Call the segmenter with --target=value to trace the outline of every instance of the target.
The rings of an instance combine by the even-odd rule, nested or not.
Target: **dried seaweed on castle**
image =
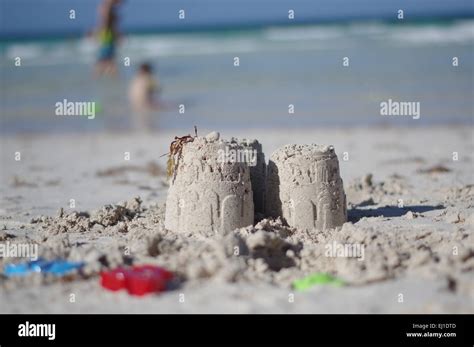
[[[168,157],[167,166],[167,177],[169,178],[174,175],[177,169],[180,160],[182,155],[182,149],[185,143],[193,142],[197,136],[197,128],[198,127],[194,126],[194,130],[195,134],[194,137],[189,134],[181,137],[175,136],[173,141],[171,143],[169,152],[167,153]]]

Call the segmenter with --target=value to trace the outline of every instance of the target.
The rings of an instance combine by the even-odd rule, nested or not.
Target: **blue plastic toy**
[[[63,276],[77,269],[79,269],[85,264],[81,262],[72,262],[60,259],[49,261],[40,258],[40,259],[23,263],[17,264],[9,264],[5,265],[4,270],[4,275],[9,277],[20,276],[24,276],[34,272],[47,274],[51,274],[57,276]]]

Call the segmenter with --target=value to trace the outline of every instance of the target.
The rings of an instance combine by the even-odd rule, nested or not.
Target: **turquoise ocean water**
[[[162,99],[169,107],[154,117],[155,126],[163,128],[190,128],[194,125],[207,128],[283,127],[288,128],[393,124],[424,125],[454,123],[472,124],[474,113],[473,105],[474,85],[474,19],[401,23],[370,21],[312,25],[279,26],[241,30],[236,30],[127,35],[119,48],[118,57],[120,72],[118,78],[97,80],[91,76],[97,48],[95,42],[85,38],[4,41],[0,44],[1,108],[1,133],[36,132],[96,131],[108,129],[129,129],[131,122],[127,94],[128,84],[139,62],[148,61],[154,65],[163,88]],[[54,104],[65,99],[72,101],[97,101],[103,111],[93,120],[56,116]],[[380,102],[389,100],[421,102],[421,118],[415,121],[406,117],[388,118],[380,115]],[[21,67],[14,67],[15,57],[22,57]],[[186,108],[184,115],[178,112],[178,104],[184,104]],[[458,58],[460,66],[452,67],[453,56]],[[343,57],[349,57],[349,67],[343,67]],[[288,114],[288,104],[294,104],[294,114]],[[122,60],[130,57],[131,65],[125,67]],[[240,57],[240,66],[234,67],[234,57]]]

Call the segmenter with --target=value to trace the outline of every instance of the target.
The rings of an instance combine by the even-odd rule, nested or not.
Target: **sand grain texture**
[[[266,132],[260,135],[257,130],[242,133],[238,138],[259,138],[267,155],[297,137],[300,143],[333,143],[340,159],[347,150],[350,160],[339,162],[348,204],[348,221],[338,230],[311,232],[285,225],[281,220],[265,219],[254,226],[244,227],[209,236],[191,232],[171,232],[164,227],[166,190],[166,177],[146,170],[122,170],[116,175],[97,175],[107,169],[125,166],[144,167],[152,161],[165,168],[166,163],[157,158],[166,151],[173,134],[162,134],[156,137],[107,135],[2,138],[2,163],[9,163],[1,170],[0,241],[38,243],[41,256],[52,258],[56,256],[87,262],[83,275],[62,280],[37,276],[18,279],[0,278],[0,312],[146,312],[151,313],[212,312],[398,313],[474,312],[474,248],[472,127],[419,129],[383,128],[344,130]],[[100,287],[97,275],[103,269],[134,263],[149,263],[165,266],[178,275],[168,292],[139,299],[120,293],[107,292]],[[295,292],[291,287],[292,281],[314,272],[328,272],[344,280],[348,285],[344,287],[316,287],[306,292]],[[345,244],[364,244],[364,259],[326,256],[326,246],[334,242]],[[22,182],[34,182],[36,186],[10,185],[15,176]],[[14,162],[12,152],[22,150],[22,162]],[[123,152],[131,152],[131,160],[124,163]],[[459,161],[452,161],[452,151],[459,152]],[[440,165],[450,170],[425,170]],[[0,265],[17,260],[1,258]],[[87,146],[70,146],[79,140]],[[68,296],[75,293],[76,301],[71,303]],[[75,199],[75,208],[69,208],[70,199]],[[185,294],[185,303],[178,301],[181,293]],[[52,180],[61,180],[57,185],[47,184]],[[404,302],[399,302],[399,294],[403,294]],[[294,293],[294,302],[288,299]]]

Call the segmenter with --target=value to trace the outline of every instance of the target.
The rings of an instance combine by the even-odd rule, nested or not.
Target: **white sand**
[[[310,312],[319,313],[350,312],[373,313],[424,312],[428,313],[474,312],[473,160],[474,144],[472,127],[418,129],[414,128],[330,129],[291,131],[223,131],[221,137],[258,138],[267,158],[276,148],[289,143],[322,143],[335,145],[348,202],[349,221],[341,230],[310,235],[271,223],[241,230],[222,240],[200,238],[196,235],[177,236],[161,229],[162,205],[166,198],[167,185],[164,174],[155,164],[165,168],[167,159],[158,157],[166,151],[173,136],[185,134],[130,135],[126,134],[3,137],[1,143],[0,242],[24,242],[26,237],[40,244],[40,253],[47,256],[60,255],[88,261],[87,279],[79,278],[68,282],[33,277],[21,280],[0,278],[0,312],[149,312]],[[111,293],[101,288],[96,273],[106,264],[113,266],[130,260],[163,265],[178,273],[180,281],[167,293],[134,299],[125,293]],[[350,284],[341,288],[318,286],[306,292],[295,292],[290,285],[292,280],[317,271],[332,273]],[[365,259],[324,257],[324,245],[334,241],[341,243],[360,243],[365,245]],[[61,206],[63,217],[29,223],[36,215],[55,216]],[[237,257],[230,257],[228,247],[235,245],[247,252]],[[90,217],[68,216],[73,210],[92,212]],[[101,207],[123,200],[132,201],[126,206]],[[138,206],[135,196],[141,196],[146,212]],[[14,161],[16,151],[21,152],[21,161]],[[123,257],[127,245],[131,248],[130,256]],[[76,208],[69,208],[70,199],[75,199]],[[125,151],[130,153],[130,161],[124,160]],[[453,152],[457,152],[459,160],[453,162]],[[13,259],[0,259],[1,266]],[[207,134],[209,129],[199,129],[200,134]],[[72,293],[76,302],[70,302]]]

